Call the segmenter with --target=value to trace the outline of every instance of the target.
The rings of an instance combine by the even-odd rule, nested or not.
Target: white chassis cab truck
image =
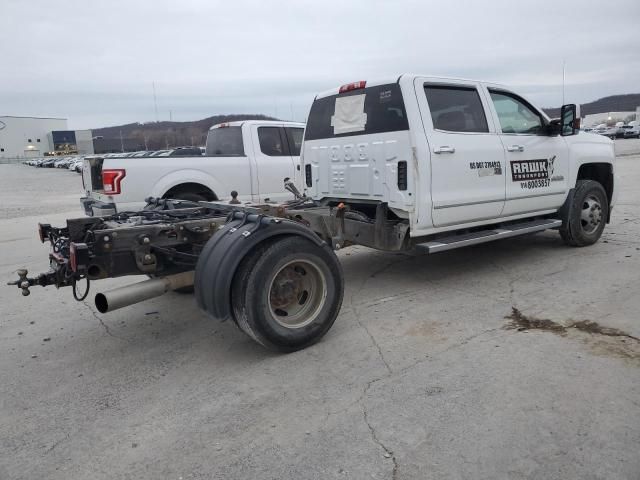
[[[340,310],[343,296],[343,274],[334,250],[357,244],[388,251],[419,250],[430,253],[556,228],[567,245],[583,248],[599,240],[616,198],[613,143],[607,137],[579,132],[579,115],[574,104],[562,106],[560,119],[551,120],[528,100],[504,86],[469,80],[406,75],[384,81],[351,83],[316,96],[308,117],[300,162],[303,193],[288,179],[284,186],[295,198],[282,203],[230,204],[219,202],[150,201],[144,210],[105,217],[70,219],[63,228],[39,225],[40,239],[51,241],[50,270],[31,279],[23,269],[14,283],[27,295],[31,285],[73,286],[74,297],[85,298],[90,280],[144,273],[154,278],[95,295],[96,309],[104,313],[174,290],[194,286],[197,303],[212,318],[233,320],[240,329],[263,346],[285,352],[301,349],[318,341],[330,329]],[[87,286],[79,295],[77,284]]]
[[[288,194],[283,188],[282,179],[286,177],[296,178],[304,124],[292,122],[251,120],[223,123],[212,126],[207,134],[205,156],[157,157],[112,157],[92,156],[85,159],[83,170],[83,184],[86,195],[80,201],[86,214],[92,216],[108,215],[119,211],[144,208],[146,198],[151,197],[163,199],[168,198],[197,201],[230,199],[230,191],[235,190],[239,201],[261,202],[267,200],[284,200]]]

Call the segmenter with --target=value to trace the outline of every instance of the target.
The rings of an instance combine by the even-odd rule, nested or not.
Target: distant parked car
[[[595,129],[593,133],[596,133],[607,137],[611,139],[613,139],[617,138],[618,127],[612,126],[614,127],[609,127],[605,126],[603,127],[599,127]]]
[[[69,164],[68,168],[70,171],[74,171],[78,173],[81,173],[83,164],[84,157],[75,157]]]
[[[162,154],[172,151],[170,150],[157,150],[159,151],[155,151],[150,154],[149,157],[153,157],[164,156],[166,156]]]
[[[621,128],[625,129],[624,130],[624,134],[623,137],[626,138],[640,138],[640,126],[634,125],[627,125]]]
[[[185,157],[189,156],[193,157],[194,156],[202,156],[202,153],[199,147],[179,147],[174,149],[166,151],[156,156],[161,157],[174,157],[185,156]]]

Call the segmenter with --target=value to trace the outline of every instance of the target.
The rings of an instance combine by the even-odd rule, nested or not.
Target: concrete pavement
[[[640,228],[640,156],[624,156],[617,162],[622,179],[619,203],[600,243],[582,250],[565,247],[555,231],[428,256],[383,253],[357,247],[339,252],[346,276],[345,302],[335,325],[321,343],[295,354],[279,355],[265,351],[228,323],[218,324],[202,316],[190,296],[171,294],[105,315],[97,314],[91,302],[76,303],[69,292],[35,288],[27,299],[14,288],[0,286],[0,384],[3,390],[0,417],[0,479],[206,479],[386,479],[640,479]],[[0,279],[11,280],[15,269],[25,265],[34,273],[46,269],[47,248],[36,239],[35,223],[78,215],[79,177],[71,173],[0,164]],[[606,329],[590,334],[573,327],[560,335],[541,319],[564,325],[590,319]],[[513,307],[540,328],[509,328]],[[38,214],[42,203],[27,194],[41,187],[47,191],[46,213]],[[92,291],[132,282],[132,278],[103,281]]]

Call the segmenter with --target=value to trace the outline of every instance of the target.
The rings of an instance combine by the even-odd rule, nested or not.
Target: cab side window
[[[508,134],[527,134],[536,135],[543,133],[543,120],[539,113],[534,110],[528,103],[514,95],[503,92],[490,90],[490,95],[498,116],[502,132]]]
[[[281,131],[281,127],[258,127],[258,136],[261,152],[268,156],[284,156],[289,155],[288,151],[285,147],[283,136]]]
[[[295,156],[299,156],[301,149],[304,129],[300,128],[289,127],[285,127],[284,129],[288,142],[289,149],[290,155]]]
[[[438,86],[425,85],[424,89],[435,129],[453,132],[478,132],[483,133],[489,131],[485,113],[477,90],[472,87]]]

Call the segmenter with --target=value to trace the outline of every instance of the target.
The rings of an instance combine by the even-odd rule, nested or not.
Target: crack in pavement
[[[380,439],[376,430],[370,420],[370,415],[366,403],[368,393],[373,384],[405,373],[433,357],[427,356],[399,370],[392,370],[383,353],[380,345],[361,318],[361,313],[355,299],[366,286],[369,280],[402,262],[412,260],[414,256],[407,256],[399,261],[394,259],[365,277],[351,295],[349,305],[357,323],[367,334],[371,342],[376,349],[379,357],[388,372],[384,375],[373,379],[366,383],[361,394],[357,400],[338,410],[327,412],[326,418],[339,414],[358,404],[361,408],[364,421],[370,433],[373,442],[383,450],[385,458],[391,459],[393,463],[392,480],[396,479],[399,466],[397,458],[393,450]],[[473,340],[489,333],[501,330],[497,327],[464,338],[461,342],[457,343],[438,353],[438,355],[463,346]],[[514,293],[513,283],[521,278],[510,281],[511,297]]]
[[[97,314],[93,309],[85,300],[80,303],[84,304],[91,313],[94,318],[97,319],[100,324],[104,329],[107,334],[112,337],[123,341],[129,341],[129,339],[124,338],[114,334],[104,322]]]
[[[355,301],[355,297],[360,294],[365,287],[370,278],[374,278],[378,275],[384,272],[393,266],[413,258],[413,256],[407,256],[399,261],[395,259],[389,262],[382,267],[377,269],[366,277],[363,280],[358,288],[354,291],[350,297],[350,306],[355,319],[358,324],[367,334],[374,347],[377,349],[378,355],[385,367],[388,373],[392,373],[392,370],[386,359],[378,342],[365,324],[361,320],[361,315]]]
[[[397,459],[393,451],[382,442],[378,437],[375,428],[371,424],[368,417],[368,411],[365,404],[362,402],[362,407],[363,417],[366,424],[370,432],[373,441],[383,449],[385,458],[389,458],[393,461],[392,477],[390,477],[394,480],[397,478],[398,464]]]
[[[64,437],[60,439],[53,443],[50,447],[46,449],[44,453],[45,455],[51,452],[61,443],[70,439],[70,434],[66,433]]]
[[[432,358],[430,355],[399,370],[393,371],[389,370],[387,374],[383,376],[374,378],[366,383],[360,396],[357,401],[351,403],[342,409],[327,414],[327,419],[331,415],[340,413],[347,410],[355,404],[360,404],[363,415],[363,419],[369,430],[373,441],[384,451],[384,457],[393,460],[392,480],[396,479],[399,466],[397,458],[393,450],[380,440],[376,430],[369,419],[369,412],[366,405],[366,400],[369,391],[373,384],[405,373]],[[439,355],[461,347],[478,338],[489,333],[501,330],[501,328],[495,327],[467,337],[460,342],[438,353]]]

